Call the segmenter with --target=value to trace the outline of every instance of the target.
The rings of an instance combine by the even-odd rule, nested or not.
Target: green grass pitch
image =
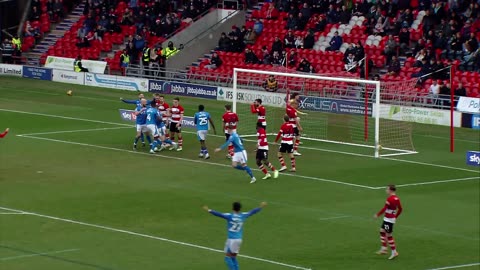
[[[224,221],[207,214],[200,208],[205,204],[214,209],[228,212],[233,201],[241,201],[245,210],[255,207],[263,200],[270,204],[260,213],[247,221],[244,242],[239,260],[241,269],[261,270],[316,269],[385,269],[398,270],[433,269],[460,265],[467,269],[480,269],[480,192],[478,167],[465,166],[465,151],[480,149],[479,131],[456,129],[456,152],[449,153],[448,127],[415,125],[413,138],[418,154],[379,159],[362,155],[349,155],[344,153],[358,151],[351,147],[323,143],[315,145],[320,150],[302,149],[303,156],[297,158],[297,174],[281,174],[278,179],[262,180],[251,186],[247,174],[230,168],[224,154],[215,154],[207,161],[197,158],[199,145],[194,134],[184,133],[184,152],[163,152],[152,156],[142,147],[136,152],[131,150],[135,130],[119,119],[118,108],[133,109],[129,105],[119,102],[119,97],[135,99],[137,93],[5,77],[0,77],[0,129],[8,127],[12,130],[0,143],[0,269],[17,270],[24,269],[69,270],[96,269],[115,270],[138,269],[191,269],[200,270],[225,269],[222,252],[226,231]],[[404,212],[396,225],[394,234],[400,256],[392,262],[373,253],[380,247],[378,231],[381,221],[371,218],[383,205],[386,196],[383,187],[391,182],[399,185],[398,192],[404,206]],[[203,103],[212,114],[220,135],[221,117],[224,103],[210,100],[180,98],[187,115],[193,115],[198,105]],[[209,136],[207,143],[211,152],[225,140],[221,136]],[[254,168],[254,143],[248,143],[249,165]],[[271,161],[278,167],[278,161],[274,158],[275,150],[271,150]],[[75,92],[71,98],[65,94],[70,88]],[[261,178],[261,172],[254,170],[257,179]],[[270,132],[278,129],[271,124]]]

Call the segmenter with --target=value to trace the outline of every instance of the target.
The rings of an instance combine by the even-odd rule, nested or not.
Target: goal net
[[[243,69],[235,68],[233,76],[233,88],[224,90],[225,100],[233,101],[233,110],[239,115],[240,121],[238,132],[244,137],[254,137],[256,133],[255,128],[258,116],[252,111],[251,106],[255,99],[261,99],[263,104],[266,108],[267,134],[275,135],[282,123],[286,110],[287,103],[292,102],[291,98],[294,93],[298,95],[296,102],[299,111],[300,123],[303,129],[301,133],[301,144],[298,151],[303,149],[342,153],[356,155],[372,155],[376,157],[412,154],[416,153],[412,139],[412,126],[410,122],[400,121],[391,116],[397,113],[398,105],[407,105],[414,101],[415,96],[410,95],[409,91],[413,92],[417,81],[413,80],[382,83],[378,81],[363,80],[353,77],[352,73],[345,72],[338,77],[319,75]],[[275,92],[267,92],[264,88],[266,79],[273,74],[279,89]]]

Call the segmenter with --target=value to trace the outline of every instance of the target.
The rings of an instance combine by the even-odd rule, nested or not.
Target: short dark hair
[[[204,105],[199,105],[198,107],[199,111],[203,111],[205,109]]]
[[[284,115],[284,121],[287,122],[290,120],[289,116],[288,115]]]
[[[156,101],[154,100],[153,99],[150,103],[151,107],[156,107]]]
[[[290,96],[291,99],[293,99],[299,95],[299,93],[292,93]]]
[[[179,97],[175,97],[174,100],[179,101],[180,100]]]
[[[230,104],[226,104],[225,107],[226,110],[231,110],[231,105]]]
[[[164,98],[164,95],[160,95],[158,96]]]
[[[256,99],[254,100],[260,104],[262,104],[262,100],[260,99]]]
[[[390,184],[387,186],[390,191],[396,191],[396,186],[394,184]]]
[[[241,209],[241,203],[239,202],[234,202],[232,206],[233,210],[237,212],[239,212]]]
[[[258,128],[263,127],[263,126],[262,122],[257,122],[256,127]]]

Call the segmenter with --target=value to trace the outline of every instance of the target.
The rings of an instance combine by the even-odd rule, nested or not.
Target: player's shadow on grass
[[[6,246],[4,245],[0,245],[0,248],[23,253],[30,255],[36,255],[39,257],[49,258],[50,259],[69,263],[88,267],[101,270],[119,270],[117,269],[116,269],[99,265],[81,261],[64,258],[57,256],[45,254],[25,249],[14,247]]]

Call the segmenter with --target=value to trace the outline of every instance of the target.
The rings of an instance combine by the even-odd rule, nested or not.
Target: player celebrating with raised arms
[[[209,159],[210,157],[205,143],[210,123],[214,131],[214,134],[216,134],[216,130],[213,122],[209,113],[204,111],[204,105],[199,105],[198,110],[199,110],[194,116],[194,122],[197,128],[197,135],[201,145],[201,151],[200,149],[199,157],[204,157],[205,159]]]
[[[170,114],[170,137],[172,141],[175,141],[175,134],[178,134],[178,143],[177,151],[182,151],[183,139],[181,131],[181,126],[183,119],[184,112],[184,108],[179,104],[179,98],[175,97],[173,101],[173,105],[172,106],[169,110]],[[172,148],[169,149],[172,150]]]
[[[226,103],[225,108],[225,112],[222,117],[222,121],[223,127],[225,134],[226,140],[228,141],[230,134],[228,130],[230,127],[235,133],[239,119],[237,114],[231,111],[231,105]],[[233,145],[229,145],[228,148],[229,153],[227,154],[227,158],[232,158],[234,154],[234,149]]]
[[[234,130],[233,126],[228,126],[229,137],[227,141],[222,145],[219,148],[215,149],[215,153],[221,151],[231,144],[234,149],[234,154],[232,158],[232,167],[239,170],[245,170],[251,178],[250,184],[257,182],[255,178],[251,169],[247,164],[247,153],[244,148],[242,140],[239,136]]]
[[[302,155],[298,152],[298,147],[300,143],[300,132],[303,130],[301,125],[300,124],[298,114],[297,116],[298,110],[297,112],[298,103],[294,100],[290,100],[289,103],[286,108],[286,113],[289,118],[288,122],[293,125],[295,136],[295,141],[293,149],[293,154],[297,156],[298,156]]]
[[[248,212],[241,212],[241,204],[238,202],[234,202],[232,207],[233,213],[221,213],[214,210],[208,208],[208,206],[203,206],[204,210],[215,216],[225,219],[228,227],[227,232],[228,235],[224,250],[225,254],[225,262],[229,270],[239,270],[239,265],[237,260],[237,256],[239,253],[242,242],[243,236],[243,230],[244,224],[247,218],[261,211],[267,204],[266,202],[262,202],[259,207],[252,210]]]
[[[2,133],[0,133],[0,138],[4,138],[8,133],[9,132],[9,128],[5,128],[7,129]]]
[[[146,120],[147,114],[146,116],[147,104],[147,100],[143,98],[140,101],[140,103],[135,110],[136,120],[136,129],[137,133],[134,142],[133,149],[137,151],[137,146],[138,140],[142,137],[144,132],[148,132],[148,130],[146,124]],[[150,145],[152,143],[151,140],[150,136],[147,136],[147,140],[148,140]]]
[[[262,127],[266,130],[267,123],[266,120],[266,110],[265,108],[262,104],[262,100],[260,99],[256,99],[252,105],[251,103],[251,111],[252,113],[257,114],[257,123],[261,123]]]
[[[267,179],[271,178],[271,174],[267,170],[265,166],[269,167],[273,173],[273,178],[278,178],[279,173],[269,161],[268,158],[268,154],[269,148],[267,140],[267,135],[263,125],[261,122],[257,122],[257,140],[256,159],[256,163],[259,168],[265,175],[262,179]]]
[[[377,254],[382,255],[387,253],[387,239],[389,245],[391,249],[391,256],[387,259],[391,260],[397,257],[399,254],[396,249],[395,241],[392,235],[393,231],[393,227],[397,219],[401,214],[403,209],[399,198],[396,194],[396,189],[395,185],[387,185],[386,192],[388,197],[383,208],[379,212],[374,215],[374,218],[377,218],[383,214],[384,214],[384,218],[380,230],[381,247]]]
[[[296,169],[296,164],[295,157],[293,153],[293,141],[295,136],[295,132],[293,124],[291,124],[289,116],[285,115],[284,118],[284,122],[281,127],[279,131],[275,140],[275,144],[281,137],[281,144],[277,155],[280,162],[282,166],[279,170],[281,172],[287,169],[284,159],[283,155],[287,153],[291,160],[291,165],[292,167],[290,171],[295,173]]]

